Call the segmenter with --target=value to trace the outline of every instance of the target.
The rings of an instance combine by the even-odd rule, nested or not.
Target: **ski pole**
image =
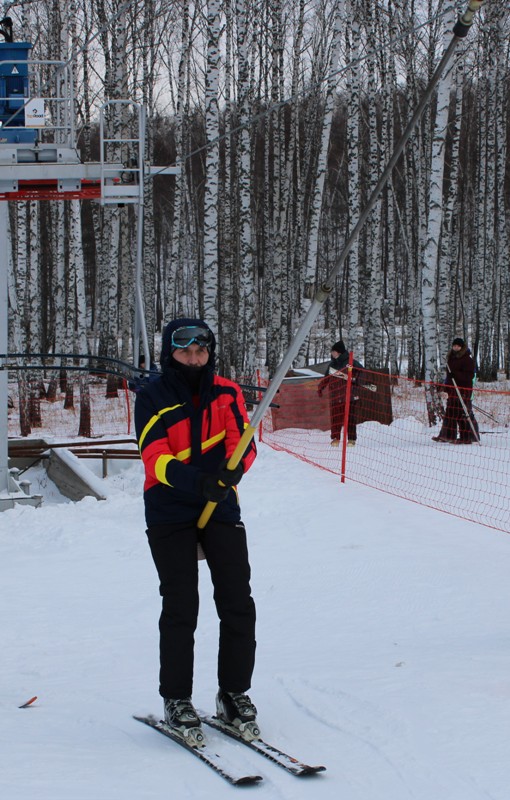
[[[341,482],[345,484],[346,466],[346,451],[348,438],[349,416],[353,413],[353,409],[351,407],[351,401],[353,374],[353,351],[350,351],[346,377],[347,381],[345,395],[345,404],[343,422],[342,450],[341,469]]]
[[[386,184],[388,179],[433,93],[460,40],[466,36],[473,22],[475,13],[481,8],[486,0],[469,0],[466,10],[459,17],[453,29],[453,36],[432,76],[416,109],[397,144],[393,153],[369,198],[367,204],[350,234],[336,264],[321,286],[319,286],[309,308],[304,317],[252,418],[228,462],[227,468],[234,469],[240,462],[264,415],[293,361],[297,355],[323,305],[334,288],[334,282],[345,262],[359,234]],[[204,528],[217,504],[209,500],[205,506],[197,523],[199,529]]]
[[[473,403],[472,402],[472,407],[479,412],[499,425],[504,425],[492,415]]]

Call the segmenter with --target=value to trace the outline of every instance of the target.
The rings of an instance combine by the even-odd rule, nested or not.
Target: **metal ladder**
[[[108,100],[100,108],[100,175],[101,197],[100,204],[105,205],[112,205],[136,204],[143,206],[144,195],[145,139],[145,107],[131,100]],[[131,106],[133,110],[133,115],[129,123],[134,128],[133,135],[127,136],[121,135],[114,137],[107,135],[108,118],[109,113],[120,114]],[[119,176],[119,161],[123,164],[125,169],[121,171]],[[110,151],[112,151],[117,164],[112,163],[113,159]]]

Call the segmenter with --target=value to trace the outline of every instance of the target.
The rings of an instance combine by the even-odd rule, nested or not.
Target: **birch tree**
[[[437,102],[434,124],[428,193],[428,216],[421,268],[422,313],[425,378],[428,382],[437,381],[440,377],[438,369],[437,308],[438,256],[443,214],[443,186],[446,138],[453,67],[451,63],[447,70],[438,83]],[[427,395],[427,405],[430,424],[434,424],[441,410],[436,392],[429,391]],[[446,48],[451,36],[449,29],[445,34],[444,44]]]
[[[127,6],[121,0],[43,1],[11,8],[18,26],[36,45],[38,57],[68,58],[70,38],[76,48],[77,107],[84,161],[97,159],[97,112],[103,98],[141,99],[148,106],[151,132],[172,160],[175,148],[183,171],[165,197],[155,184],[155,203],[147,192],[144,281],[145,309],[150,342],[162,315],[205,313],[225,341],[232,342],[234,327],[242,346],[224,352],[226,370],[253,372],[258,342],[264,342],[266,362],[273,373],[308,302],[302,292],[334,264],[345,237],[392,151],[394,131],[402,130],[418,102],[436,64],[448,1],[440,0],[370,3],[366,0],[290,1],[228,0],[228,5],[152,0]],[[503,362],[510,372],[507,157],[509,77],[509,22],[504,4],[487,3],[462,47],[453,95],[442,86],[425,113],[376,208],[352,251],[325,309],[324,321],[317,322],[302,363],[322,352],[331,332],[342,330],[352,345],[362,328],[367,349],[365,364],[398,368],[396,352],[407,355],[409,376],[432,375],[434,356],[442,364],[453,331],[471,339],[487,380],[494,377]],[[100,354],[129,356],[133,311],[133,213],[87,204],[82,210],[87,229],[80,234],[76,208],[53,203],[32,209],[33,217],[19,217],[19,252],[26,278],[22,280],[30,340],[48,349],[73,349],[72,330],[85,317],[92,324]],[[79,304],[71,235],[84,244],[85,311]],[[327,75],[330,68],[343,66],[341,48],[335,53],[343,1],[348,84]],[[127,119],[111,114],[109,136],[123,135]],[[126,154],[119,148],[107,157],[124,161]],[[336,106],[330,121],[332,95]]]
[[[154,178],[145,181],[144,192],[144,207],[138,211],[143,214],[143,283],[144,313],[148,340],[153,356],[156,327],[157,265],[154,208]],[[153,120],[155,116],[155,87],[157,58],[156,25],[159,4],[152,0],[145,0],[143,6],[142,21],[143,39],[141,43],[142,77],[142,103],[147,112],[147,122],[145,148],[145,157],[150,164],[154,162],[154,131]]]
[[[256,283],[253,232],[251,210],[251,187],[252,151],[251,147],[252,137],[248,125],[250,113],[251,87],[249,53],[249,32],[247,0],[236,0],[238,86],[237,99],[239,126],[240,130],[237,138],[238,158],[239,214],[239,243],[241,316],[245,319],[245,329],[243,353],[244,357],[243,363],[236,366],[243,369],[246,379],[254,382],[258,323],[257,310],[258,289]]]
[[[193,223],[193,211],[191,206],[190,179],[190,166],[185,157],[191,150],[191,132],[188,123],[190,115],[190,94],[192,47],[192,40],[194,25],[194,16],[190,15],[190,3],[184,2],[182,8],[182,15],[180,21],[180,36],[174,121],[175,131],[176,163],[183,166],[175,181],[174,210],[174,224],[169,228],[170,238],[168,254],[168,261],[164,266],[162,306],[173,316],[189,316],[194,314],[199,306],[198,297],[199,282],[197,242],[195,235],[196,227]],[[166,62],[170,81],[172,80],[172,70],[171,54],[167,54]]]
[[[381,240],[381,200],[377,201],[368,218],[364,236],[365,252],[365,263],[364,267],[366,286],[366,297],[364,313],[365,353],[365,366],[371,369],[380,368],[382,360],[382,319],[381,315],[382,293],[382,276],[379,244]],[[367,58],[366,63],[367,75],[368,157],[368,179],[367,196],[371,193],[377,182],[381,171],[382,157],[378,144],[377,117],[377,99],[376,44],[374,24],[369,10],[365,5],[365,29],[367,37]]]
[[[109,162],[125,162],[127,153],[120,142],[126,138],[125,106],[115,102],[128,97],[126,43],[127,45],[126,12],[125,7],[120,0],[114,0],[108,8],[102,0],[98,0],[96,11],[98,23],[103,31],[102,40],[105,63],[105,99],[115,101],[107,107],[106,120],[106,131],[109,142],[106,148],[106,155]],[[103,225],[101,241],[101,264],[99,274],[99,329],[98,354],[115,358],[118,354],[118,309],[117,296],[118,290],[121,211],[118,206],[106,206],[103,210]]]
[[[459,236],[459,225],[455,223],[461,212],[459,200],[458,186],[460,171],[460,134],[464,94],[463,88],[464,76],[464,60],[462,53],[453,66],[453,113],[450,119],[448,129],[451,142],[451,154],[449,159],[448,184],[444,206],[438,261],[437,317],[439,336],[438,345],[440,365],[445,365],[451,341],[457,329],[458,309],[457,299]]]
[[[221,24],[220,9],[220,0],[207,0],[207,56],[205,106],[205,123],[207,143],[205,174],[204,221],[204,267],[203,271],[204,289],[203,301],[204,315],[208,323],[214,330],[218,330],[218,216],[219,194],[219,114],[218,103],[220,56],[220,28]]]
[[[478,211],[482,224],[477,224],[475,229],[476,241],[476,269],[475,276],[477,323],[477,332],[479,371],[481,380],[495,380],[497,376],[499,331],[499,318],[497,297],[501,294],[501,268],[505,253],[499,253],[497,213],[497,201],[502,195],[496,188],[497,184],[505,180],[505,170],[497,172],[503,165],[498,151],[505,140],[500,123],[501,115],[496,102],[502,100],[500,86],[502,61],[500,55],[503,50],[500,36],[502,16],[502,9],[493,9],[487,16],[485,36],[492,42],[485,49],[485,68],[480,80],[482,88],[480,95],[480,135],[479,144],[480,158],[477,178],[478,188]]]
[[[361,35],[358,6],[355,0],[348,0],[346,17],[347,57],[348,66],[346,90],[347,94],[347,130],[346,143],[347,159],[348,229],[351,231],[360,215],[360,165],[359,150],[361,142],[360,125],[360,67],[359,63]],[[354,349],[358,350],[357,331],[359,320],[359,242],[357,239],[348,255],[346,287],[348,310],[346,337]]]
[[[335,92],[337,84],[337,67],[341,50],[343,24],[343,2],[337,2],[333,11],[333,24],[332,39],[330,49],[330,59],[326,61],[325,67],[329,74],[324,102],[324,113],[319,137],[320,144],[317,159],[316,172],[311,199],[310,221],[308,228],[308,242],[306,268],[304,274],[304,290],[301,295],[301,315],[304,317],[309,309],[314,295],[314,289],[319,273],[318,267],[319,247],[319,232],[328,162],[328,157],[335,100]],[[303,346],[298,364],[305,365],[305,350]]]
[[[265,3],[264,10],[268,14],[267,37],[265,44],[265,57],[269,66],[267,78],[268,82],[269,101],[274,110],[266,117],[264,195],[266,199],[264,208],[264,289],[266,294],[265,317],[267,332],[267,364],[270,374],[274,373],[279,363],[282,350],[282,333],[287,330],[284,324],[288,307],[288,299],[284,282],[283,270],[285,261],[283,227],[286,199],[283,195],[282,188],[284,156],[283,125],[283,114],[278,105],[283,96],[283,9],[281,0],[277,0],[268,8]]]
[[[407,259],[406,291],[407,351],[409,376],[423,378],[420,344],[422,340],[421,317],[421,295],[420,268],[424,221],[426,205],[425,198],[425,180],[422,153],[427,148],[423,143],[422,125],[415,128],[404,154],[404,165],[403,188],[404,197],[401,229],[403,234]],[[415,39],[412,24],[415,9],[412,1],[409,10],[409,16],[405,15],[401,25],[403,56],[405,71],[405,101],[402,112],[401,127],[405,126],[408,118],[417,104],[419,95],[419,70],[417,60],[418,45]]]

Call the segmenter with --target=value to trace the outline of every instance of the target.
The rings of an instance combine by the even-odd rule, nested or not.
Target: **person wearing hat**
[[[135,410],[136,435],[145,470],[144,499],[148,541],[159,578],[162,609],[159,623],[160,637],[160,693],[163,698],[165,723],[194,746],[200,746],[204,740],[200,719],[192,703],[194,660],[194,638],[199,608],[197,545],[201,547],[211,575],[217,612],[220,619],[216,708],[218,716],[237,727],[246,738],[258,736],[255,707],[246,693],[250,688],[255,658],[255,606],[251,593],[246,531],[242,522],[236,486],[256,458],[256,445],[252,439],[236,469],[229,470],[225,467],[249,422],[241,389],[235,382],[214,374],[216,337],[202,319],[179,318],[169,323],[163,333],[161,356],[162,377],[151,383],[146,383],[136,395]],[[217,504],[204,529],[198,529],[197,522],[207,501]]]
[[[345,402],[346,402],[349,354],[342,340],[333,344],[331,351],[331,360],[327,368],[324,378],[318,384],[318,394],[321,398],[323,393],[327,388],[329,394],[331,433],[331,446],[335,447],[339,446],[345,414]],[[357,402],[356,387],[362,385],[361,372],[363,368],[359,361],[353,360],[352,385],[348,417],[348,446],[354,446],[357,440],[356,421]]]
[[[157,365],[155,364],[151,354],[150,361],[150,368],[148,372],[146,369],[145,355],[143,353],[139,355],[138,364],[140,372],[136,374],[133,380],[128,382],[128,388],[136,394],[144,384],[144,383],[153,381],[159,379],[159,371]]]
[[[475,441],[479,441],[479,432],[478,425],[472,410],[472,391],[476,368],[475,362],[464,340],[460,336],[453,339],[452,346],[447,358],[447,371],[445,379],[445,390],[447,394],[447,402],[441,430],[437,436],[432,437],[435,442],[450,442],[456,444],[470,444]]]

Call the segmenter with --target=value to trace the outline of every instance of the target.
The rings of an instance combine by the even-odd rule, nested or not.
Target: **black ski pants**
[[[341,439],[345,415],[345,401],[333,404],[333,399],[331,396],[330,403],[331,435],[331,439]],[[358,401],[351,397],[349,406],[348,423],[348,441],[357,441],[357,409]]]
[[[159,575],[162,610],[159,623],[160,637],[160,694],[165,698],[181,699],[191,697],[193,685],[194,651],[194,637],[197,624],[199,605],[197,543],[201,543],[211,575],[214,591],[214,599],[220,623],[217,677],[220,688],[232,692],[245,692],[250,688],[255,658],[255,607],[250,588],[250,570],[245,529],[242,523],[223,523],[210,520],[202,531],[191,523],[150,526],[147,531],[151,552]]]

